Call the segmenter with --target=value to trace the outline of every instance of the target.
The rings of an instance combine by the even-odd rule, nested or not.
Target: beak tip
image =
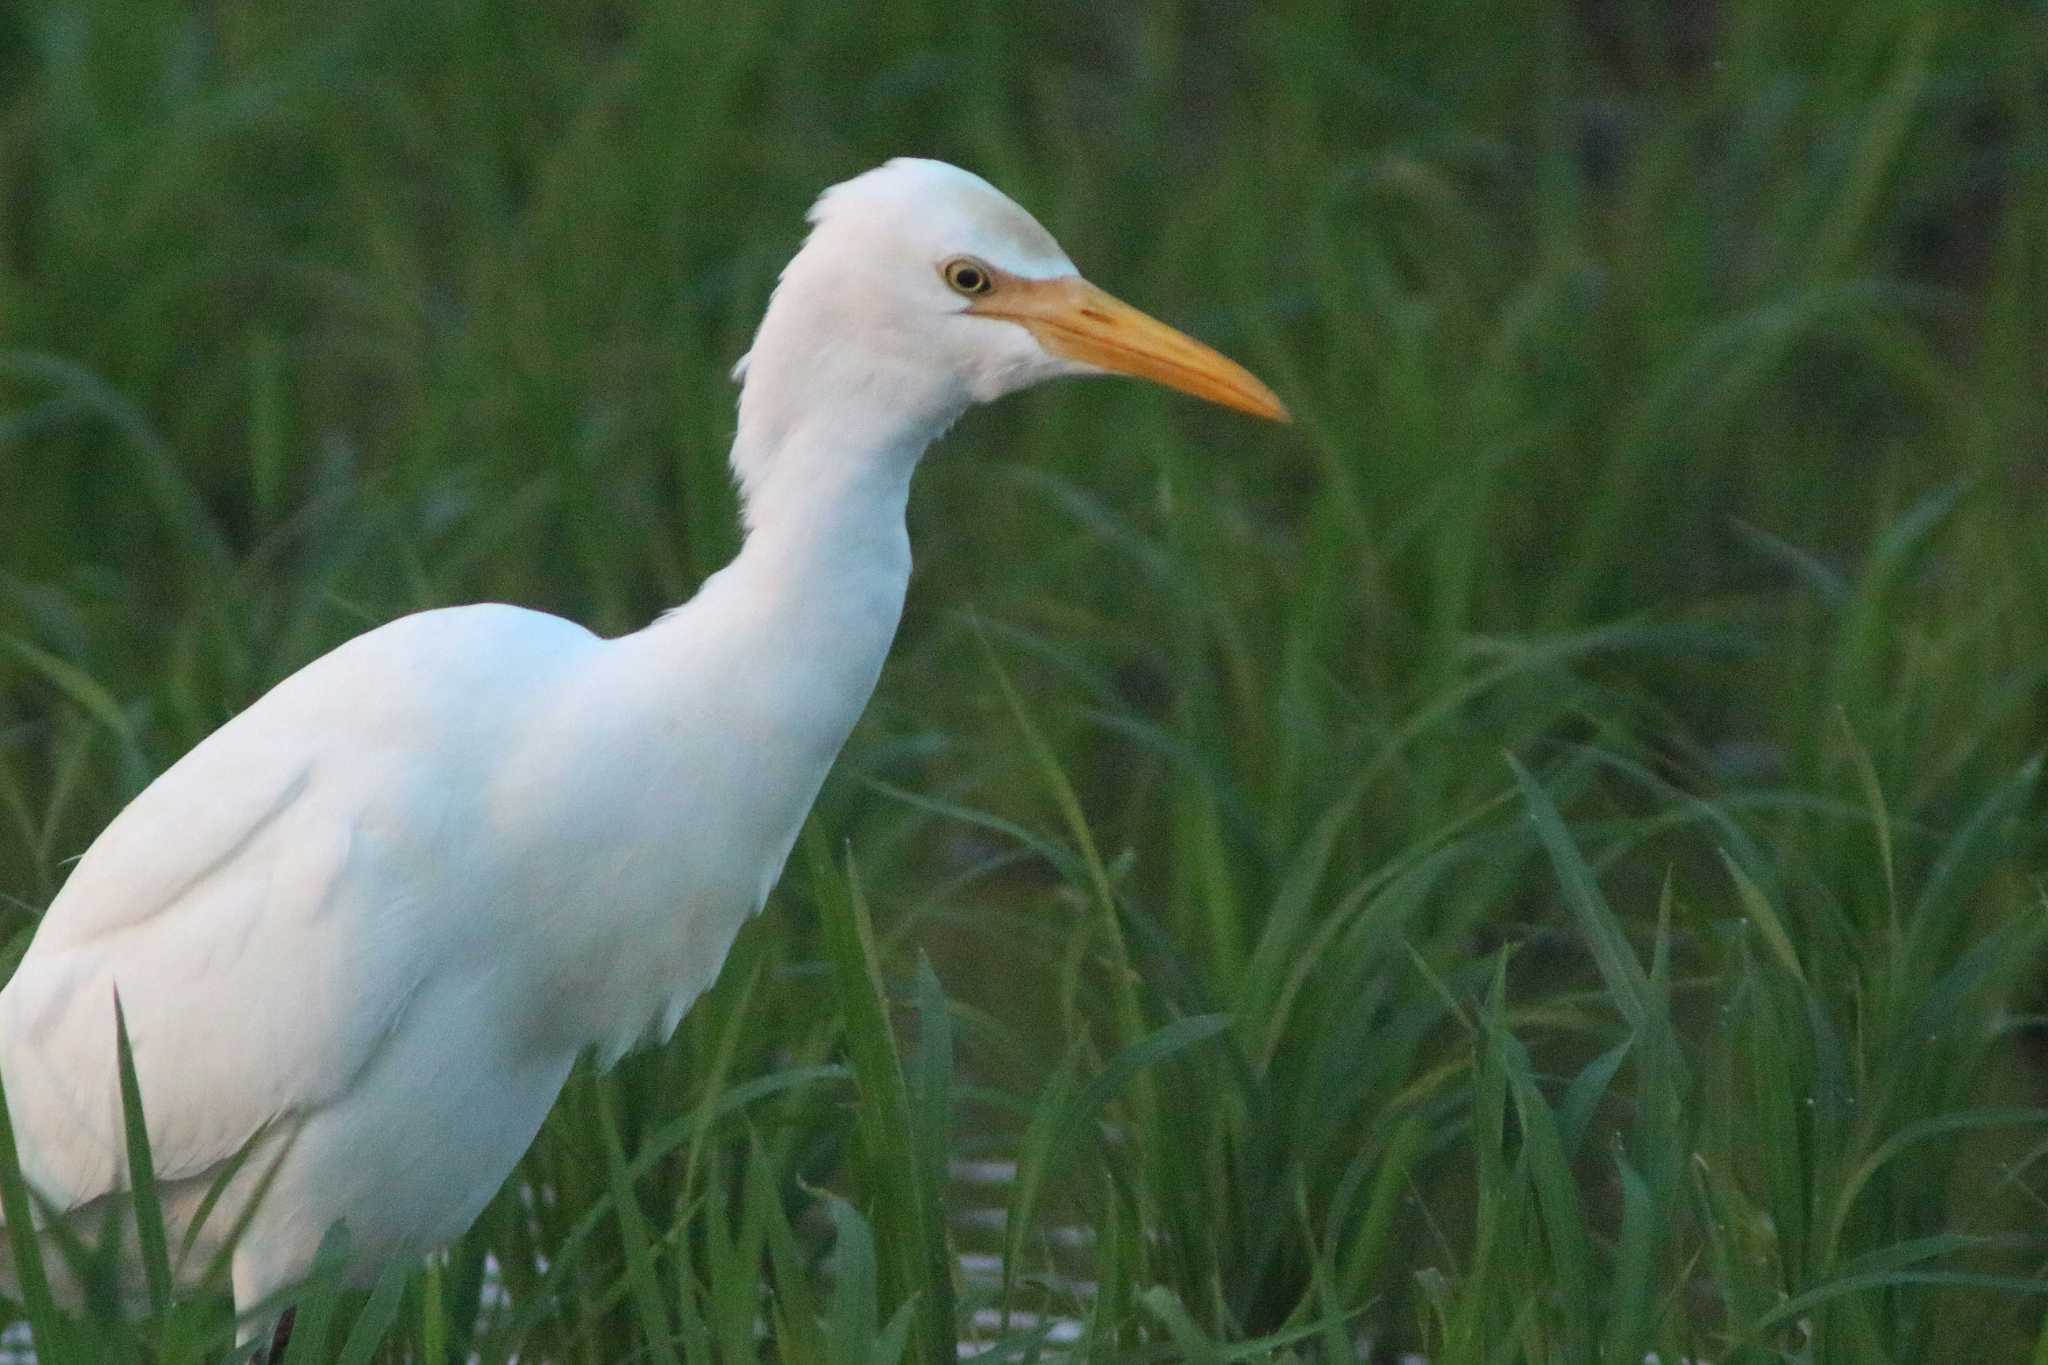
[[[1242,410],[1253,416],[1282,425],[1290,425],[1295,421],[1292,412],[1270,389],[1261,384],[1252,396],[1252,401],[1242,405]]]

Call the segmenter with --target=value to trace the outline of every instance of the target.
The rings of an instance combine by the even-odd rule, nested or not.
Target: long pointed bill
[[[1280,422],[1291,422],[1291,415],[1269,387],[1229,358],[1121,301],[1078,276],[1039,280],[1005,277],[996,291],[966,310],[974,315],[1007,320],[1027,328],[1049,353],[1108,371],[1139,377],[1248,414]]]

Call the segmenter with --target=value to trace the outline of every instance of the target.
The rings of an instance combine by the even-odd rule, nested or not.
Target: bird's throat
[[[807,426],[787,434],[773,451],[757,452],[759,478],[746,492],[746,533],[738,556],[655,630],[672,634],[676,646],[718,661],[729,681],[719,689],[740,737],[769,744],[802,778],[804,806],[870,698],[899,621],[912,565],[905,518],[911,473],[928,437],[920,433],[882,445]]]

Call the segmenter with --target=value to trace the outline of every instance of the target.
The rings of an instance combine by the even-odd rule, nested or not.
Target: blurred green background
[[[958,1333],[1016,1358],[1517,1361],[2048,1361],[2043,806],[2033,762],[2048,733],[2048,14],[2020,0],[1576,0],[777,4],[18,0],[0,10],[0,893],[15,954],[76,853],[147,778],[293,668],[370,625],[426,605],[504,599],[624,632],[685,596],[734,549],[729,378],[816,191],[897,153],[973,167],[1036,213],[1096,282],[1227,350],[1273,383],[1299,420],[1273,430],[1126,382],[1057,386],[969,416],[926,464],[910,512],[919,568],[892,663],[783,888],[673,1046],[574,1084],[527,1164],[470,1239],[405,1287],[386,1358],[889,1360],[888,1315],[909,1302],[917,1359]],[[872,914],[911,1091],[950,1162],[912,1162],[861,1121],[884,1079],[833,936],[859,891]],[[174,1358],[221,1310],[196,1303],[168,1325],[96,1325],[101,1357]],[[921,1189],[949,1227],[893,1222]],[[880,1272],[852,1254],[873,1224]]]

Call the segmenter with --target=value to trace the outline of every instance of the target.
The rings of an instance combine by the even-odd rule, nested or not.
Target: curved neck
[[[743,590],[767,626],[801,626],[837,635],[836,622],[857,605],[886,606],[888,619],[875,666],[894,629],[912,565],[905,519],[911,475],[928,440],[898,433],[887,443],[808,427],[788,434],[773,451],[753,451],[755,477],[742,486],[742,509],[746,532],[739,554],[706,587],[706,592]],[[801,637],[784,637],[784,645],[801,649],[814,643]],[[744,425],[734,453],[737,468],[748,433]],[[814,648],[830,647],[820,638]]]
[[[739,490],[744,535],[740,557],[757,547],[822,535],[841,537],[886,523],[901,526],[912,474],[922,453],[944,427],[920,430],[900,421],[852,411],[830,419],[808,418],[776,425],[751,420],[743,393],[740,425],[732,447],[731,464]]]
[[[847,519],[849,513],[833,506],[843,496],[872,511],[891,501],[899,519],[911,473],[922,454],[965,410],[972,398],[959,378],[926,354],[916,338],[906,338],[869,310],[863,326],[852,326],[846,316],[864,305],[847,301],[831,260],[815,258],[808,247],[790,262],[764,314],[750,351],[734,371],[742,381],[731,467],[741,494],[743,519],[749,540],[758,533],[780,534],[781,525]]]
[[[751,371],[741,397],[739,428],[732,451],[732,467],[740,489],[744,539],[738,555],[713,581],[744,584],[762,612],[774,608],[778,622],[795,613],[814,629],[825,630],[859,598],[888,602],[888,618],[875,663],[893,632],[911,567],[905,519],[910,481],[920,456],[944,426],[863,402],[829,414],[775,402],[777,381],[794,378],[776,368]]]
[[[911,476],[925,447],[943,430],[945,420],[856,401],[826,414],[764,402],[763,383],[792,377],[786,371],[748,373],[732,460],[741,488],[746,534],[738,556],[704,583],[697,595],[642,633],[633,655],[653,661],[646,670],[651,706],[683,676],[719,719],[711,728],[757,746],[762,764],[779,764],[798,781],[787,795],[805,807],[873,692],[901,615],[912,565],[905,517]],[[814,392],[845,392],[836,386],[819,386]]]

